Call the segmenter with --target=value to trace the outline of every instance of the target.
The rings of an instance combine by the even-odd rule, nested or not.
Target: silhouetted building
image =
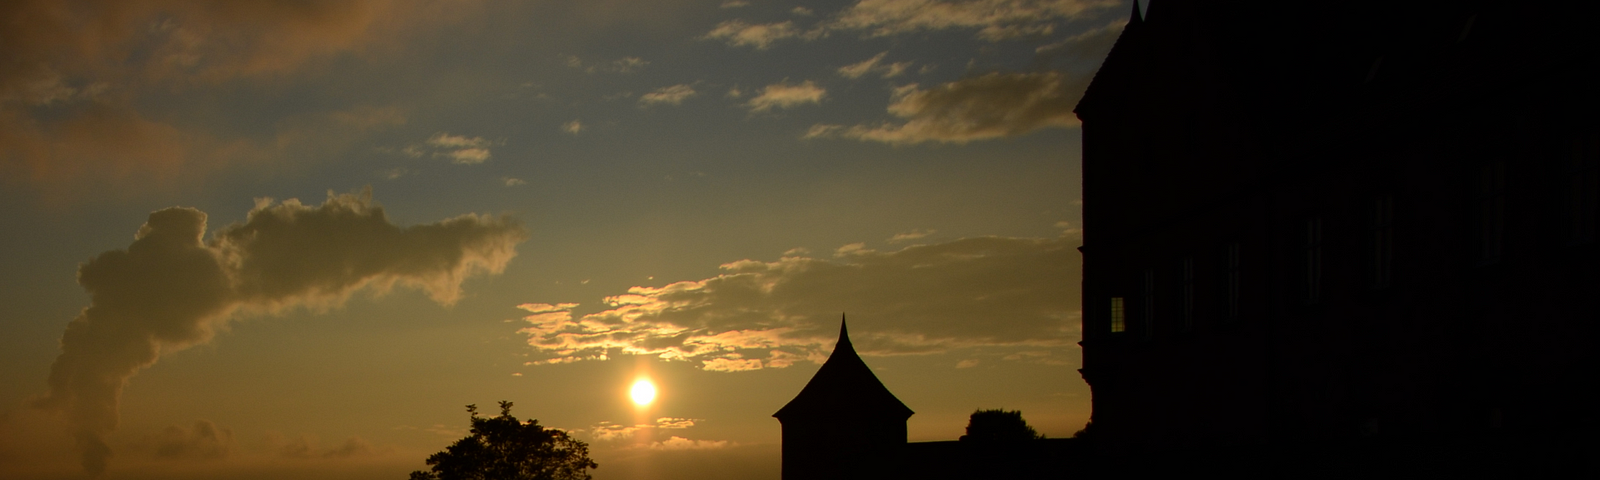
[[[858,478],[882,478],[891,462],[885,459],[895,458],[907,442],[906,421],[914,412],[897,399],[877,378],[856,353],[848,337],[845,322],[841,320],[840,336],[833,352],[798,395],[773,415],[780,421],[782,430],[782,477],[787,480]]]
[[[1597,398],[1596,327],[1600,320],[1600,117],[1596,116],[1597,39],[1593,3],[1488,1],[1324,2],[1156,0],[1142,19],[1137,8],[1075,111],[1083,122],[1084,266],[1083,377],[1093,389],[1093,439],[1109,470],[1206,465],[1239,473],[1281,476],[1401,474],[1444,475],[1535,468],[1592,468]]]
[[[783,480],[915,478],[919,480],[1009,478],[1052,478],[1079,457],[1079,447],[1074,439],[1055,439],[1014,442],[953,441],[907,443],[906,422],[913,413],[882,384],[854,350],[842,319],[840,336],[833,352],[799,394],[772,416],[779,419],[782,429],[782,476]]]

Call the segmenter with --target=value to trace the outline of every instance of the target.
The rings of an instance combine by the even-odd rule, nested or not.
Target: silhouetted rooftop
[[[889,417],[899,421],[909,418],[914,412],[897,399],[876,377],[855,351],[848,337],[846,326],[842,318],[839,339],[834,350],[827,360],[797,396],[773,415],[781,420],[820,417]]]

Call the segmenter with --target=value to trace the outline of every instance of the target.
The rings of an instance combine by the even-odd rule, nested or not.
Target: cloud
[[[562,57],[564,64],[571,68],[581,70],[585,73],[591,74],[600,72],[625,74],[638,72],[651,63],[639,57],[624,57],[614,60],[589,64],[584,62],[582,58],[572,55]]]
[[[561,131],[567,133],[576,135],[583,131],[585,127],[580,121],[576,119],[566,123],[561,126]]]
[[[749,3],[745,1],[739,0],[730,0],[722,2],[719,8],[727,9],[744,7],[749,5]]]
[[[409,146],[401,151],[409,156],[418,157],[429,154],[436,158],[450,158],[452,163],[469,165],[480,164],[488,160],[491,155],[490,147],[494,145],[492,141],[479,137],[468,137],[440,132],[427,139],[423,144]]]
[[[305,435],[300,435],[278,449],[278,455],[282,457],[300,459],[323,458],[347,458],[373,455],[377,451],[370,443],[359,437],[350,437],[346,441],[335,447],[324,449],[317,446],[318,441],[315,436]],[[268,443],[277,443],[275,440]]]
[[[1120,0],[982,0],[954,1],[932,0],[861,0],[838,14],[826,28],[833,30],[852,30],[865,31],[870,36],[878,37],[946,29],[976,29],[978,38],[990,41],[996,41],[1032,35],[1047,35],[1053,32],[1057,23],[1095,14],[1101,9],[1121,6]]]
[[[661,287],[637,286],[603,299],[603,310],[580,316],[572,314],[578,304],[525,304],[528,342],[539,356],[566,361],[603,360],[615,354],[650,355],[669,360],[697,362],[706,371],[735,371],[785,367],[799,361],[821,362],[836,338],[840,311],[849,312],[855,347],[865,355],[928,354],[967,348],[1047,350],[1071,348],[1078,335],[1080,258],[1075,249],[1082,237],[1068,236],[1057,238],[977,237],[879,252],[854,244],[841,249],[849,254],[830,259],[786,255],[773,262],[742,260],[721,265],[723,273],[710,278],[675,282]]]
[[[503,177],[503,182],[505,186],[510,187],[524,185],[528,183],[526,181],[518,178],[508,177]]]
[[[143,184],[203,173],[208,167],[247,156],[239,138],[218,138],[184,128],[181,115],[151,115],[141,109],[169,103],[145,98],[238,80],[281,78],[352,52],[368,54],[397,51],[397,40],[436,24],[455,21],[474,8],[371,0],[299,4],[291,2],[171,2],[156,0],[94,0],[66,3],[49,0],[13,0],[0,3],[0,107],[0,178],[22,184],[41,183],[87,189],[102,181],[110,185]]]
[[[1097,66],[1110,50],[1128,22],[1126,17],[1055,42],[1035,48],[1036,59],[1043,64],[1048,64],[1057,59],[1065,59],[1068,63]]]
[[[980,364],[980,360],[976,359],[965,359],[960,361],[956,364],[956,368],[960,369],[969,368],[976,366]]]
[[[164,459],[218,459],[228,456],[235,445],[232,431],[218,426],[209,420],[197,420],[191,429],[175,425],[166,427],[158,434],[146,439],[145,443],[152,447],[154,456]]]
[[[745,105],[752,112],[765,112],[775,108],[787,109],[809,103],[818,104],[826,94],[826,90],[817,86],[809,80],[796,85],[791,85],[786,82],[782,83],[769,85],[763,88],[760,94],[750,99]]]
[[[1058,72],[1026,73],[1001,73],[997,72],[944,84],[924,91],[916,83],[896,88],[888,112],[906,121],[900,124],[858,125],[850,126],[820,124],[812,126],[802,138],[825,138],[835,136],[895,144],[916,144],[931,141],[945,143],[964,143],[972,141],[1021,135],[1043,128],[1065,128],[1077,126],[1079,122],[1072,111],[1087,85],[1088,78],[1071,77]]]
[[[461,284],[471,275],[500,273],[528,234],[511,218],[465,215],[436,223],[403,227],[390,223],[383,209],[372,203],[369,192],[329,196],[321,206],[311,207],[292,199],[279,203],[260,198],[245,222],[224,226],[205,240],[207,214],[191,208],[174,207],[152,213],[127,249],[104,252],[78,267],[78,281],[90,297],[90,305],[68,324],[60,343],[62,352],[51,366],[48,394],[32,404],[66,415],[83,455],[83,466],[91,473],[103,472],[111,452],[103,438],[118,427],[118,398],[129,378],[164,355],[208,342],[216,332],[238,316],[272,314],[299,307],[320,311],[338,306],[358,290],[380,295],[400,286],[421,290],[438,303],[449,305],[461,297]]]
[[[668,439],[663,441],[650,443],[646,448],[653,450],[673,451],[721,449],[731,446],[729,441],[692,440],[676,436],[672,436]]]
[[[696,92],[689,84],[680,84],[666,87],[662,87],[641,96],[639,100],[640,105],[645,107],[661,104],[679,105],[686,99],[696,94]]]
[[[855,79],[872,72],[879,72],[882,78],[892,78],[902,74],[914,63],[909,61],[889,64],[880,64],[888,52],[883,52],[873,57],[858,63],[839,68],[836,73],[847,78]]]
[[[810,9],[805,7],[794,7],[790,12],[795,15],[800,16],[810,16],[815,13]]]
[[[603,421],[586,429],[575,430],[574,432],[586,432],[593,439],[599,441],[612,441],[630,438],[639,431],[645,429],[659,429],[678,430],[692,428],[700,419],[673,417],[660,417],[654,423],[629,426],[621,425],[607,421]]]
[[[887,240],[887,242],[892,244],[922,239],[937,232],[937,230],[928,230],[914,229],[908,232],[897,233]]]
[[[749,46],[759,50],[765,50],[775,41],[802,36],[802,32],[790,21],[765,24],[750,24],[740,20],[728,20],[720,23],[702,38],[712,40],[720,40],[732,47]]]

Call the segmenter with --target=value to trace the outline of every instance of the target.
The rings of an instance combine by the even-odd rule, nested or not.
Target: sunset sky
[[[778,478],[780,426],[770,415],[797,394],[834,346],[841,314],[847,314],[855,347],[887,387],[916,413],[907,424],[911,441],[954,440],[975,408],[1017,409],[1047,437],[1068,437],[1089,418],[1089,391],[1079,376],[1080,130],[1071,110],[1130,14],[1122,0],[721,0],[194,2],[155,0],[62,2],[38,0],[0,3],[0,353],[0,478],[105,478],[401,478],[467,431],[467,403],[492,413],[498,401],[590,444],[597,479]],[[629,399],[638,378],[653,379],[658,395],[644,408]]]

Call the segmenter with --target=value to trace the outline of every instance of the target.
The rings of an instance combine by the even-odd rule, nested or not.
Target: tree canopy
[[[1020,411],[1008,411],[1001,409],[992,410],[977,410],[970,417],[966,435],[960,436],[959,441],[990,442],[988,443],[1023,441],[1045,438],[1031,427],[1027,425]]]
[[[410,480],[587,480],[591,478],[587,470],[599,466],[588,457],[588,444],[572,438],[562,430],[543,427],[534,418],[522,423],[510,413],[512,402],[500,401],[501,413],[498,417],[479,417],[476,405],[467,405],[472,427],[469,435],[426,459],[431,471],[413,471]]]

